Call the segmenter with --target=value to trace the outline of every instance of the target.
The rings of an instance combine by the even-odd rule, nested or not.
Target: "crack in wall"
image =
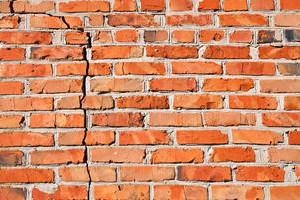
[[[13,5],[15,0],[11,0],[9,3],[9,5],[10,13],[14,14],[15,13]]]
[[[87,109],[83,108],[83,103],[86,96],[87,96],[86,85],[88,75],[89,67],[89,61],[87,55],[87,48],[91,48],[91,36],[89,32],[87,32],[87,43],[86,47],[83,48],[83,60],[87,61],[86,62],[86,69],[84,77],[83,75],[82,92],[83,94],[80,100],[80,107],[83,111],[84,115],[84,136],[82,140],[82,146],[83,144],[85,148],[84,151],[84,156],[83,161],[85,164],[89,180],[88,181],[87,199],[89,200],[90,199],[90,195],[91,183],[92,180],[89,168],[88,159],[88,147],[86,141],[88,130]]]

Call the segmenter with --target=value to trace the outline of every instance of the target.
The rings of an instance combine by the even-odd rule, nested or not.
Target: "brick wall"
[[[300,77],[300,0],[109,0],[48,0],[19,0],[13,1],[1,0],[0,5],[0,142],[0,200],[69,200],[73,199],[124,200],[185,200],[300,200]]]

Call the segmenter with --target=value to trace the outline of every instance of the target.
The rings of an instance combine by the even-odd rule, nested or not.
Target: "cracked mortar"
[[[90,199],[90,195],[91,181],[91,175],[89,170],[88,157],[88,148],[86,142],[88,128],[87,119],[87,111],[84,107],[83,109],[83,102],[87,94],[86,89],[86,80],[88,75],[89,67],[89,61],[87,57],[87,48],[91,48],[91,36],[89,32],[87,32],[87,44],[83,51],[83,57],[86,62],[86,72],[84,76],[83,75],[83,80],[82,89],[83,95],[80,100],[80,108],[83,110],[84,114],[84,136],[82,142],[82,143],[85,147],[84,154],[83,162],[85,163],[87,172],[88,174],[88,178],[89,178],[87,194],[88,199]],[[64,22],[64,19],[63,20]]]

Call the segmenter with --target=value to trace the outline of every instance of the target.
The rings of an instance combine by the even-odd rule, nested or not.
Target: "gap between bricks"
[[[86,141],[88,130],[87,117],[88,119],[87,113],[87,109],[83,108],[83,102],[85,97],[87,96],[86,85],[89,69],[89,61],[87,57],[87,49],[90,49],[92,45],[91,36],[89,32],[87,32],[87,43],[84,48],[83,51],[83,60],[85,60],[86,64],[86,69],[84,77],[83,75],[82,92],[83,94],[80,100],[80,107],[83,111],[84,115],[84,136],[82,140],[82,144],[83,144],[85,148],[84,151],[84,155],[83,162],[85,163],[88,176],[88,181],[87,196],[88,200],[90,199],[90,194],[91,184],[92,180],[91,175],[89,168],[88,159],[88,148],[86,142]],[[63,20],[66,24],[65,20]],[[63,17],[62,17],[63,19],[65,18]],[[84,32],[84,30],[81,31]]]

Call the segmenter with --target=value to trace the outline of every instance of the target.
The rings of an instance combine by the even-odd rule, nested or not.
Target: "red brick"
[[[115,65],[115,73],[118,75],[164,75],[166,72],[165,66],[163,63],[141,62],[120,62]]]
[[[12,31],[8,32],[2,31],[4,32],[0,32],[0,41],[6,44],[51,44],[52,42],[52,37],[51,33],[47,32],[39,32],[19,31]]]
[[[229,95],[229,107],[233,109],[252,109],[257,110],[262,109],[269,110],[267,109],[273,110],[277,109],[278,104],[276,99],[275,97],[263,96],[235,96],[231,95],[230,97]]]
[[[3,81],[1,82],[0,83],[0,95],[16,95],[23,94],[24,90],[24,86],[22,82],[16,81]]]
[[[191,78],[162,78],[158,79],[154,79],[150,80],[150,89],[153,91],[195,91],[197,87],[197,84],[195,79]]]
[[[271,147],[270,149],[269,147],[268,154],[269,162],[283,162],[287,163],[298,162],[300,161],[300,149],[284,148],[277,148]]]
[[[183,127],[191,127],[202,126],[202,122],[201,115],[200,113],[184,113],[174,112],[176,113],[168,112],[157,112],[153,112],[151,113],[150,114],[150,126],[173,126],[178,127],[182,126]]]
[[[152,130],[142,130],[140,131],[121,131],[119,134],[119,141],[120,145],[150,145],[168,144],[170,140],[168,133],[166,131]]]
[[[218,10],[220,7],[220,0],[203,0],[199,2],[199,5],[198,9],[199,11],[204,10]]]
[[[87,188],[84,186],[63,185],[62,185],[58,185],[51,193],[41,191],[41,190],[37,188],[33,188],[32,193],[33,200],[34,199],[44,200],[53,199],[74,199],[74,194],[76,194],[76,199],[80,200],[78,199],[86,200],[88,199],[87,194]]]
[[[251,200],[249,199],[263,200],[265,196],[264,193],[263,187],[257,186],[237,185],[227,185],[223,184],[225,185],[212,185],[211,188],[212,194],[212,198],[213,200],[226,199],[238,199]]]
[[[238,144],[257,144],[262,145],[277,144],[283,142],[283,136],[280,134],[273,131],[255,130],[242,130],[238,129],[240,130],[232,130],[233,142],[233,143]]]
[[[84,150],[82,149],[68,149],[66,150],[53,150],[41,151],[37,150],[30,153],[31,160],[31,164],[36,165],[41,165],[60,164],[66,164],[71,163],[75,164],[82,163],[84,158]]]
[[[205,50],[204,54],[203,55],[204,58],[213,59],[236,59],[251,58],[250,53],[250,48],[248,47],[230,46],[208,46]]]
[[[82,80],[78,79],[36,79],[30,81],[30,92],[36,94],[44,94],[63,93],[78,93],[82,91]]]
[[[82,63],[64,63],[62,64],[57,64],[56,69],[56,75],[59,76],[63,76],[80,75],[85,75],[86,73],[86,64]]]
[[[35,47],[31,48],[31,58],[34,59],[39,59],[54,60],[52,61],[59,60],[82,60],[83,58],[83,49],[79,47],[69,47],[61,46],[57,46],[55,47]]]
[[[239,181],[251,181],[268,182],[272,181],[273,182],[283,182],[285,173],[283,169],[278,167],[272,166],[265,167],[263,166],[238,166],[236,170],[236,179]]]
[[[52,74],[52,70],[51,65],[47,64],[0,64],[0,77],[42,77],[51,76]]]
[[[269,76],[270,75],[274,75],[276,70],[275,67],[274,63],[262,62],[229,62],[227,63],[226,64],[226,73],[230,75],[257,75],[255,76],[261,75],[265,75]]]
[[[95,148],[91,150],[91,160],[94,162],[109,162],[120,163],[124,162],[129,163],[142,163],[145,156],[145,152],[143,149],[133,148]]]
[[[141,10],[144,11],[164,11],[165,9],[165,0],[158,0],[154,1],[150,0],[141,0]]]
[[[54,144],[54,139],[52,134],[50,133],[29,132],[25,132],[17,131],[13,132],[7,131],[9,132],[4,132],[0,133],[0,146],[3,147],[15,147],[22,146],[26,147],[26,146],[30,147],[39,146],[53,146]]]
[[[135,166],[137,167],[131,166],[133,167],[121,167],[120,170],[120,175],[121,181],[144,181],[142,182],[149,181],[156,181],[171,180],[175,178],[175,172],[173,167],[166,167],[146,166]]]
[[[0,48],[0,61],[21,61],[25,59],[25,49],[21,48]]]
[[[224,144],[228,143],[228,136],[220,131],[216,130],[198,130],[200,131],[194,130],[185,130],[187,131],[181,130],[183,131],[176,131],[176,139],[178,144],[190,144],[207,145],[212,144],[210,145],[217,144]]]
[[[267,16],[266,18],[265,16],[258,14],[221,14],[220,16],[219,14],[220,25],[226,27],[238,27],[243,26],[247,27],[256,26],[267,26],[268,24]]]
[[[41,28],[52,29],[59,29],[76,28],[80,28],[83,26],[83,22],[81,18],[79,17],[68,16],[64,17],[52,16],[31,16],[30,19],[30,27],[33,28],[38,28],[43,29]]]
[[[96,42],[103,43],[111,43],[113,40],[113,36],[111,31],[97,31],[95,37],[94,41]]]
[[[300,10],[300,0],[296,0],[292,1],[288,0],[280,0],[280,9],[283,10]]]
[[[14,12],[19,13],[46,13],[46,12],[54,10],[55,6],[55,5],[54,1],[50,1],[46,0],[48,1],[35,2],[21,1],[16,1],[12,4]]]
[[[28,97],[24,97],[22,98],[1,98],[0,101],[0,111],[31,111],[48,110],[52,110],[53,108],[53,98],[45,98],[31,97],[33,98]]]
[[[87,44],[88,40],[87,33],[79,32],[79,31],[77,32],[69,32],[65,33],[65,39],[67,44],[76,44],[80,45]]]
[[[251,3],[250,4],[251,10],[258,11],[264,10],[268,11],[270,10],[274,10],[275,8],[274,0],[267,0],[263,2],[259,0],[251,0]]]
[[[30,119],[30,127],[33,128],[79,128],[84,126],[84,118],[83,114],[72,114],[52,113],[40,113],[38,114],[31,114]]]
[[[1,168],[0,171],[0,183],[52,183],[54,180],[54,173],[52,170],[48,169],[25,168],[24,168]]]
[[[266,59],[279,59],[283,58],[287,59],[294,60],[300,59],[300,47],[296,46],[287,46],[281,47],[265,46],[261,46],[263,47],[259,47],[259,58]]]
[[[87,109],[94,109],[101,110],[110,109],[114,107],[114,102],[112,97],[110,96],[85,96],[82,102],[82,108]]]
[[[9,199],[20,200],[25,200],[26,198],[26,189],[22,188],[5,187],[0,187],[0,192],[3,197],[4,198]],[[4,200],[6,199],[2,199]]]
[[[237,30],[235,31],[230,34],[230,38],[229,39],[231,43],[251,43],[253,40],[253,33],[251,31],[245,30]]]
[[[97,145],[112,144],[114,141],[114,132],[112,131],[87,131],[86,136],[84,139],[85,133],[84,131],[73,131],[71,132],[63,132],[59,133],[58,142],[61,145],[71,146],[74,145],[83,145],[83,142],[87,143],[85,144],[88,145]]]
[[[255,125],[256,121],[256,118],[254,114],[250,113],[246,113],[244,114],[236,112],[205,112],[204,115],[205,124],[208,126],[228,126],[247,125]]]
[[[283,80],[278,79],[274,79],[270,80],[260,80],[260,88],[261,92],[270,93],[296,93],[300,92],[300,80],[294,79],[281,79]]]
[[[300,198],[300,186],[273,186],[271,187],[270,188],[270,200],[282,200],[287,199],[292,200],[296,200]]]
[[[155,185],[154,188],[154,199],[157,200],[172,199],[176,200],[185,199],[198,199],[207,200],[207,189],[203,187],[199,186],[181,185]]]
[[[88,172],[86,167],[64,167],[59,169],[59,175],[62,180],[68,182],[87,182],[89,181],[89,177]],[[107,167],[100,167],[92,166],[88,168],[91,176],[91,180],[94,182],[109,182],[116,181],[116,173],[115,168]]]
[[[194,31],[186,30],[176,30],[172,32],[172,41],[176,43],[193,43],[194,41],[195,33]]]
[[[81,145],[83,144],[83,143],[85,132],[83,131],[71,131],[69,132],[60,132],[58,136],[58,144],[61,146]]]
[[[193,109],[218,109],[223,108],[223,100],[222,96],[216,95],[175,95],[174,98],[173,102],[173,106],[174,108]]]
[[[214,92],[212,91],[218,92],[225,91],[229,91],[233,92],[234,91],[248,91],[253,88],[254,88],[254,83],[252,79],[226,79],[212,78],[210,79],[206,79],[204,80],[202,89],[205,91],[210,92]]]
[[[277,14],[274,18],[274,20],[275,26],[284,27],[299,27],[300,23],[300,15],[298,14],[289,14],[279,13],[281,14]]]
[[[56,109],[71,109],[80,108],[80,96],[66,96],[68,97],[63,97],[57,100],[57,104]]]
[[[95,145],[108,144],[112,144],[115,140],[114,132],[112,131],[88,131],[85,139],[85,143],[88,145]]]
[[[169,0],[169,7],[171,11],[185,11],[192,10],[193,8],[193,1],[191,0]]]
[[[118,108],[129,108],[148,109],[165,109],[169,108],[168,97],[164,96],[127,96],[125,97],[121,97],[116,99],[116,103]]]
[[[285,110],[300,110],[300,97],[298,96],[285,96],[284,101],[284,106]]]
[[[167,16],[166,21],[167,25],[172,26],[184,26],[188,25],[199,26],[204,26],[209,25],[213,23],[211,15],[205,15],[201,14],[203,15],[173,15]]]
[[[103,46],[101,47],[92,47],[92,58],[93,60],[102,59],[112,59],[131,58],[135,58],[142,57],[143,51],[143,50],[141,47],[137,46]]]
[[[294,112],[270,112],[268,113],[262,113],[262,121],[263,125],[270,127],[291,127],[300,126],[300,113]]]
[[[10,2],[6,1],[5,2],[3,1],[1,2],[0,3],[0,13],[9,13],[10,11]]]
[[[300,131],[294,130],[295,131],[290,131],[288,134],[288,140],[290,145],[299,145],[300,143]]]
[[[143,124],[143,116],[139,113],[132,113],[120,112],[118,113],[110,113],[96,114],[92,116],[92,125],[95,126],[101,126],[106,127],[104,126],[113,127],[141,127]]]
[[[245,148],[239,147],[220,147],[212,149],[214,150],[212,155],[211,156],[211,161],[214,162],[255,162],[255,153],[253,149],[249,147]]]
[[[71,13],[90,12],[108,12],[109,10],[109,2],[103,1],[73,1],[69,2],[63,2],[59,3],[59,12]]]
[[[99,76],[107,75],[111,74],[112,65],[107,63],[91,63],[89,64],[88,75],[93,76],[94,76],[101,75]]]
[[[175,74],[220,74],[222,73],[222,69],[221,65],[213,62],[173,62],[171,63],[172,67],[172,73]]]
[[[164,30],[160,30],[156,31],[144,31],[144,41],[147,42],[163,42],[168,40],[168,32]]]
[[[139,38],[139,33],[135,30],[126,29],[124,30],[120,30],[116,31],[115,36],[115,40],[118,42],[137,42]]]
[[[148,57],[167,58],[171,59],[190,58],[197,58],[198,56],[198,51],[196,47],[194,46],[148,46],[146,47],[147,55]]]
[[[3,28],[11,29],[18,28],[19,26],[20,17],[18,16],[4,16],[0,17],[0,26],[1,30]]]
[[[24,155],[22,151],[17,151],[7,150],[3,150],[5,151],[0,151],[0,164],[3,166],[12,166],[21,165],[23,162],[23,157]],[[0,190],[1,192],[1,187]]]
[[[202,151],[198,149],[187,149],[179,148],[181,149],[169,148],[160,148],[152,153],[151,162],[154,163],[199,163],[203,162],[204,156]]]
[[[89,21],[89,25],[93,27],[97,27],[101,26],[99,27],[103,26],[104,22],[104,16],[101,14],[92,14],[88,16]]]
[[[133,197],[139,199],[146,199],[144,200],[150,199],[150,195],[149,186],[145,185],[135,185],[131,184],[129,185],[124,184],[120,185],[98,185],[94,186],[94,195],[96,199],[120,199],[124,198],[125,199],[129,199]]]
[[[0,128],[20,128],[22,126],[24,119],[24,117],[20,115],[0,115]]]
[[[109,15],[108,18],[108,25],[115,27],[122,26],[140,27],[155,27],[159,25],[157,21],[155,19],[153,15],[147,14],[118,14],[116,15]]]
[[[231,175],[231,169],[228,167],[224,167],[204,166],[182,166],[178,167],[178,179],[181,181],[196,181],[215,182],[219,182],[228,181],[232,180]]]
[[[115,0],[114,3],[113,11],[117,11],[121,12],[128,11],[135,11],[137,10],[136,1],[137,0]]]
[[[204,43],[208,43],[214,41],[218,42],[219,41],[223,40],[225,36],[225,34],[223,30],[209,29],[205,29],[207,30],[200,30],[199,33],[199,41]]]
[[[242,11],[247,10],[247,0],[223,0],[223,9],[226,11]]]

